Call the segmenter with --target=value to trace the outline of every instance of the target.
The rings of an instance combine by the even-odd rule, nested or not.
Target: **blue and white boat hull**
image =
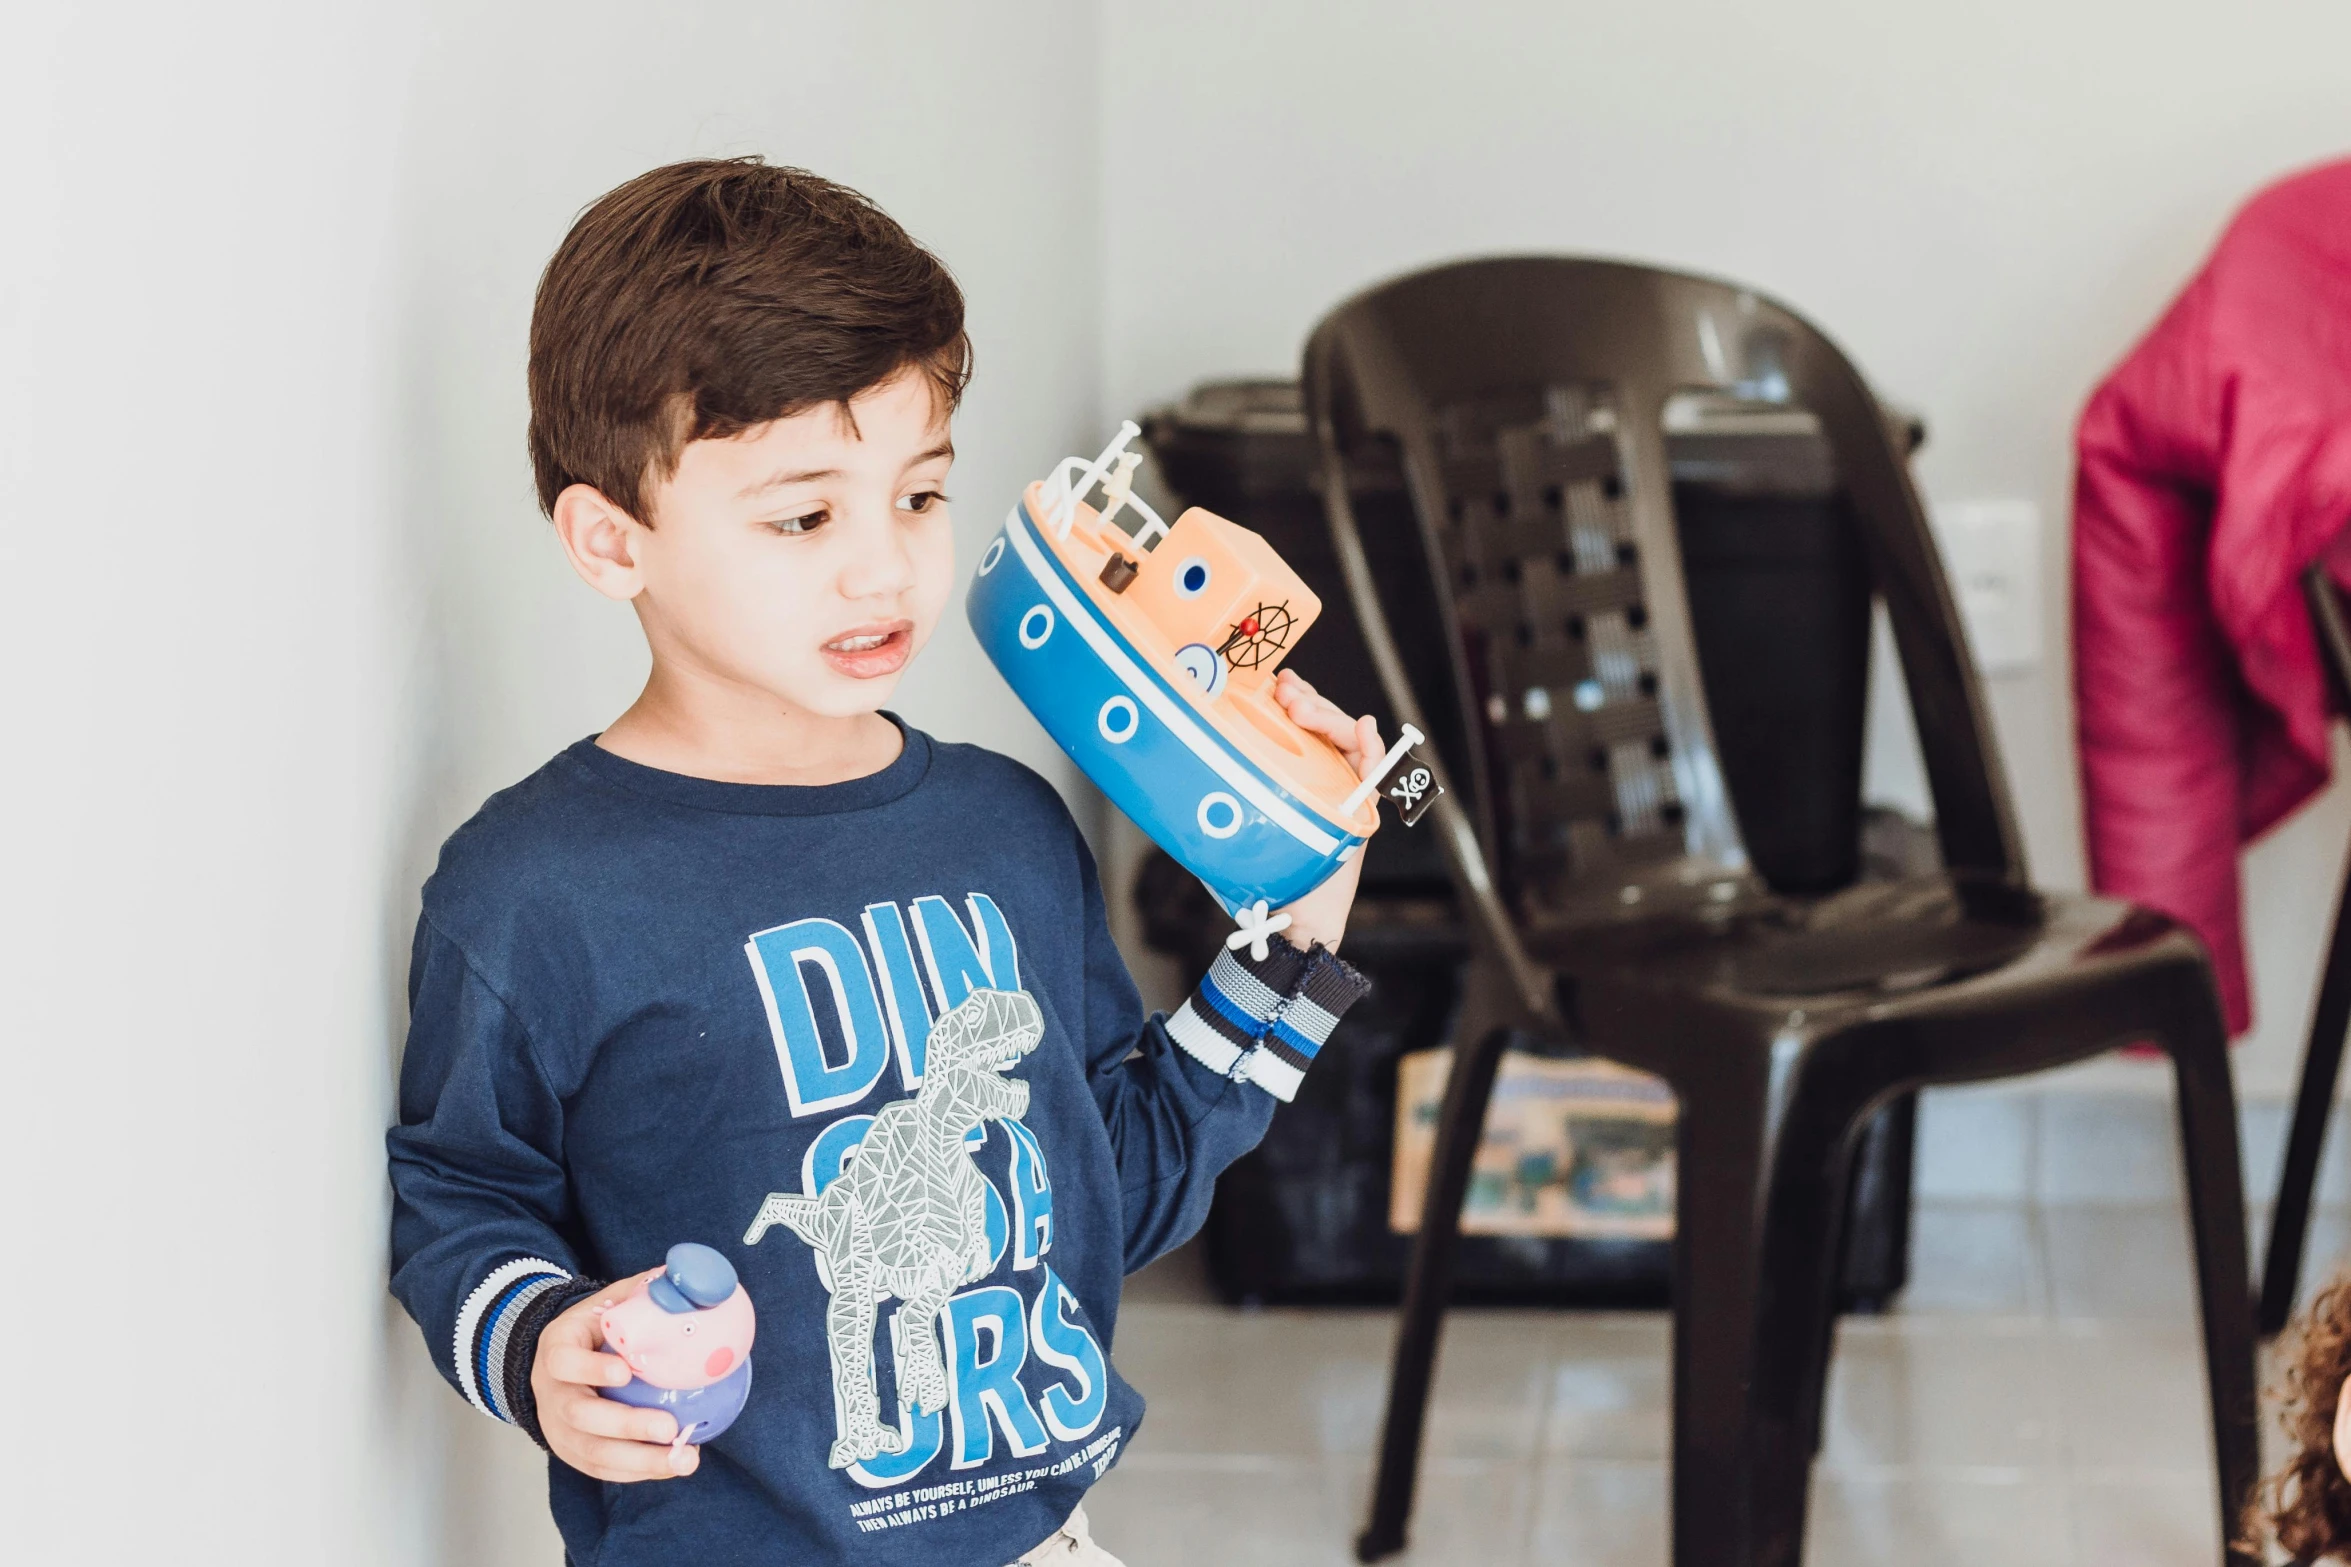
[[[1013,690],[1066,753],[1136,825],[1203,882],[1229,914],[1260,900],[1278,909],[1320,884],[1361,847],[1364,839],[1283,787],[1207,721],[1176,686],[1177,672],[1157,670],[1094,605],[1020,503],[981,556],[967,599],[967,614],[982,646]]]

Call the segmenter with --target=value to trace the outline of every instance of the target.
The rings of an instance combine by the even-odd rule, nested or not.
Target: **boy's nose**
[[[892,597],[904,593],[913,586],[914,572],[913,557],[892,519],[879,528],[862,533],[855,557],[844,567],[839,584],[844,595],[853,599]]]

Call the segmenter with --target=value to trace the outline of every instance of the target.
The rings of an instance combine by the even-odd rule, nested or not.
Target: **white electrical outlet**
[[[1974,657],[1981,672],[1994,675],[2024,672],[2038,667],[2044,651],[2041,555],[2042,523],[2040,506],[2029,500],[2005,498],[1935,504],[1930,509],[1931,519]]]

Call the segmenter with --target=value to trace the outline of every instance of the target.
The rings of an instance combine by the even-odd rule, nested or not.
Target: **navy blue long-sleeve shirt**
[[[718,1246],[734,1262],[758,1312],[750,1402],[691,1477],[623,1487],[551,1463],[551,1502],[572,1560],[607,1567],[679,1558],[718,1562],[1007,1563],[1050,1535],[1133,1436],[1143,1404],[1108,1360],[1123,1277],[1198,1229],[1218,1172],[1255,1143],[1362,982],[1337,959],[1275,943],[1264,961],[1228,953],[1176,1015],[1147,1019],[1108,930],[1094,864],[1058,796],[1016,762],[907,730],[899,758],[873,776],[815,788],[729,784],[657,771],[580,742],[492,801],[450,839],[425,890],[411,973],[412,1021],[392,1133],[394,1286],[450,1379],[478,1408],[537,1432],[527,1379],[539,1329],[596,1283],[651,1267],[679,1240]]]

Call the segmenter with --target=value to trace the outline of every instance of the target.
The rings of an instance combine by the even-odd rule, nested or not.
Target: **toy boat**
[[[1404,750],[1402,743],[1367,781],[1326,740],[1295,725],[1273,697],[1277,667],[1319,615],[1321,602],[1258,534],[1196,507],[1169,525],[1130,491],[1140,456],[1124,450],[1140,431],[1131,421],[1092,463],[1072,456],[1026,490],[980,558],[966,607],[979,641],[1017,695],[1064,750],[1127,816],[1204,883],[1228,913],[1289,903],[1325,880],[1377,829],[1377,780]],[[1140,520],[1130,533],[1116,522],[1130,508]],[[1098,483],[1106,498],[1099,510],[1085,499]]]

